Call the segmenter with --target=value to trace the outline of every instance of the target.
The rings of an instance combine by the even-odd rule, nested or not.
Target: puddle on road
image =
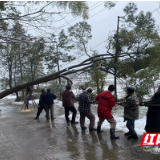
[[[41,115],[39,120],[34,120],[37,111],[26,112],[22,113],[21,110],[21,106],[0,106],[1,111],[0,116],[0,159],[5,160],[63,160],[110,160],[143,160],[141,159],[150,160],[159,160],[160,155],[151,154],[151,153],[141,147],[140,148],[141,136],[138,141],[128,141],[121,131],[116,134],[120,136],[120,140],[110,140],[109,130],[104,131],[102,134],[98,134],[97,136],[97,132],[81,131],[79,124],[77,125],[67,125],[63,116],[64,112],[61,108],[55,108],[56,119],[52,122],[50,121],[46,121],[44,111]]]

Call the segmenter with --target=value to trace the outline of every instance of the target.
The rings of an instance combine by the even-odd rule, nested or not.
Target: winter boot
[[[116,136],[115,133],[115,129],[110,129],[110,138],[113,139],[119,139],[119,136]]]
[[[80,128],[83,130],[86,130],[88,128],[84,126]]]
[[[98,126],[97,128],[97,132],[98,134],[104,132],[101,130],[101,126]]]
[[[67,120],[66,123],[68,124],[72,121],[69,120]]]
[[[78,124],[80,122],[73,121],[75,122],[71,121],[71,124]]]
[[[95,128],[90,128],[89,130],[90,132],[95,131],[97,131],[97,129]]]
[[[124,133],[125,136],[130,136],[132,134],[129,132]]]
[[[128,136],[128,140],[133,139],[138,139],[138,138],[137,134],[132,135]]]

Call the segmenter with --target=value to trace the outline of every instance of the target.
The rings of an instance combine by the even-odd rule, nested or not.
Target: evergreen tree
[[[61,65],[61,64],[65,64],[64,63],[73,61],[75,58],[73,54],[72,56],[69,52],[75,47],[73,46],[75,45],[71,44],[71,40],[69,38],[65,33],[62,29],[57,38],[53,33],[50,39],[52,43],[51,43],[47,52],[45,58],[47,62],[48,69],[51,71],[54,71],[56,67],[58,69],[56,69],[59,73]],[[61,99],[62,86],[63,87],[61,82],[61,78],[59,78],[59,95]],[[51,46],[52,45],[54,46]]]

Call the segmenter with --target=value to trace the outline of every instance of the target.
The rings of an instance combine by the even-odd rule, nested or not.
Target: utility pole
[[[117,28],[116,43],[116,49],[114,63],[114,78],[115,92],[115,100],[117,100],[117,64],[118,60],[119,48],[119,24],[120,16],[118,16],[117,24]]]

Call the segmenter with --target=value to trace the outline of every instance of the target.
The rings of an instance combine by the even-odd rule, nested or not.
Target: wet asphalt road
[[[90,132],[87,130],[82,132],[79,125],[66,125],[64,118],[59,116],[64,115],[63,108],[55,109],[55,114],[57,118],[54,122],[46,122],[44,111],[40,117],[40,120],[33,120],[36,114],[36,110],[31,112],[20,112],[22,106],[5,106],[0,103],[0,109],[2,110],[0,114],[0,160],[160,160],[160,154],[152,154],[149,152],[145,152],[143,147],[140,147],[142,136],[137,140],[128,141],[121,131],[115,133],[120,136],[120,140],[110,140],[109,135],[109,130],[104,132],[98,136],[96,132]]]

